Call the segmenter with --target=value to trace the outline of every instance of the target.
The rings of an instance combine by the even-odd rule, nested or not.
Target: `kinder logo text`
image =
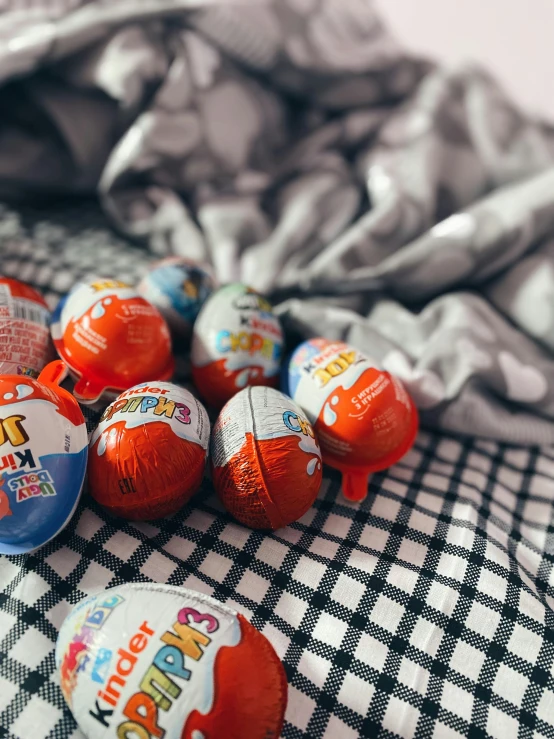
[[[227,330],[223,330],[217,333],[216,342],[216,347],[217,351],[223,354],[237,352],[247,352],[251,354],[259,353],[268,360],[278,361],[281,353],[281,346],[270,339],[265,337],[258,333],[254,332],[243,331],[236,333]]]
[[[282,340],[282,331],[280,325],[275,322],[275,320],[261,318],[254,315],[255,316],[241,316],[241,324],[255,331],[261,331],[267,334],[273,335],[278,340]]]
[[[36,468],[36,464],[31,449],[25,449],[27,450],[18,451],[4,455],[5,456],[0,457],[0,472],[5,472],[13,471],[24,468],[26,465],[31,469]]]
[[[16,493],[16,502],[18,503],[38,496],[48,497],[56,495],[56,490],[52,479],[48,471],[44,470],[40,470],[35,472],[27,473],[10,480],[7,485],[11,491]]]
[[[141,388],[132,390],[124,395],[131,397],[122,397],[109,406],[101,417],[100,421],[111,420],[116,413],[125,414],[129,413],[140,414],[152,414],[159,417],[173,419],[185,425],[191,424],[191,410],[186,404],[175,401],[163,396],[170,391],[156,388]],[[143,393],[146,392],[157,392],[159,396],[149,395],[134,395],[134,393]]]
[[[291,411],[285,411],[283,414],[283,421],[286,427],[292,431],[297,433],[301,433],[306,436],[309,436],[315,439],[312,427],[308,420]]]
[[[139,674],[139,690],[128,699],[122,711],[125,720],[118,725],[116,734],[119,739],[134,736],[144,739],[162,739],[167,732],[160,723],[163,718],[162,713],[171,711],[186,682],[192,678],[194,667],[203,657],[212,640],[208,635],[217,631],[220,623],[213,615],[199,613],[196,609],[188,607],[180,610],[171,630],[166,631],[160,638],[162,644],[144,673]],[[138,663],[138,655],[144,650],[155,633],[145,621],[131,638],[126,649],[118,649],[118,659],[114,671],[103,690],[99,691],[94,709],[88,713],[102,725],[107,727],[120,700],[122,691]],[[203,631],[194,628],[191,624],[199,625]]]

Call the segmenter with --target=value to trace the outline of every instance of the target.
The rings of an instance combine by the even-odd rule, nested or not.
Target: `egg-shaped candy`
[[[300,345],[290,358],[287,391],[304,411],[312,423],[320,441],[324,462],[341,471],[343,476],[343,493],[347,499],[360,500],[366,496],[369,473],[387,468],[397,462],[413,445],[418,429],[418,414],[415,406],[400,380],[379,368],[361,353],[344,342],[315,338]]]
[[[207,596],[184,588],[152,583],[121,585],[81,601],[69,614],[62,625],[57,641],[55,659],[63,694],[81,730],[88,739],[128,738],[147,739],[166,737],[185,739],[279,739],[287,701],[287,684],[284,669],[270,642],[239,613]]]
[[[0,375],[13,374],[37,377],[39,373],[54,356],[51,344],[49,327],[50,313],[47,304],[39,293],[29,286],[17,280],[0,276]]]
[[[138,292],[151,303],[156,306],[167,322],[176,341],[182,341],[190,338],[194,322],[202,306],[214,289],[214,280],[207,267],[198,265],[190,260],[179,257],[171,257],[154,264],[138,285]]]
[[[37,380],[27,376],[9,375],[0,376],[0,554],[14,555],[34,550],[47,542],[63,529],[71,517],[77,505],[85,477],[87,453],[87,432],[84,418],[77,402],[72,395],[58,386],[66,372],[65,365],[59,360],[46,366]]]
[[[170,383],[143,383],[121,394],[104,412],[90,442],[88,474],[90,491],[95,500],[116,515],[133,520],[149,520],[171,514],[183,506],[200,487],[206,466],[210,432],[209,418],[203,405],[187,390]]]
[[[94,404],[102,396],[113,398],[117,393],[143,381],[170,379],[174,368],[169,329],[162,315],[132,287],[118,280],[101,279],[88,283],[79,283],[54,312],[52,330],[55,347],[77,381],[74,390],[75,397],[83,404]]]
[[[298,520],[312,505],[320,489],[322,478],[321,452],[311,424],[291,399],[273,388],[256,386],[244,389],[232,398],[223,408],[214,426],[211,444],[212,475],[215,488],[221,501],[230,513],[242,523],[252,528],[277,529]]]
[[[201,310],[194,327],[191,358],[194,382],[203,397],[216,407],[220,407],[243,387],[262,385],[273,386],[278,384],[278,376],[284,340],[281,326],[277,317],[273,314],[271,305],[265,298],[243,284],[233,283],[218,290],[208,300]]]

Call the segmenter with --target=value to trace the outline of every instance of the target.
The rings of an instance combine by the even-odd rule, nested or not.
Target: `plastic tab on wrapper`
[[[235,283],[224,287],[215,292],[202,308],[194,327],[191,357],[194,382],[204,399],[219,408],[235,394],[245,387],[258,385],[277,386],[284,339],[279,319],[273,314],[271,304],[263,297],[243,284]]]
[[[287,699],[287,684],[284,669],[270,642],[240,614],[209,597],[184,588],[151,583],[122,585],[83,600],[72,610],[62,625],[57,642],[55,659],[63,694],[82,732],[90,739],[106,739],[114,737],[164,737],[171,739],[278,739],[281,735]]]
[[[66,362],[75,381],[74,395],[82,404],[94,404],[102,397],[111,400],[121,392],[143,381],[166,380],[171,378],[174,368],[169,329],[159,311],[138,294],[135,288],[117,280],[99,279],[89,283],[79,283],[54,311],[52,322],[52,336],[59,355]]]
[[[416,407],[399,379],[380,369],[360,352],[345,343],[316,338],[302,343],[291,356],[285,389],[303,410],[313,424],[321,446],[324,462],[342,472],[344,497],[351,500],[363,500],[367,494],[368,478],[371,473],[385,469],[396,463],[413,445],[418,429],[418,415]]]
[[[49,324],[50,320],[50,312],[47,305],[41,295],[28,285],[10,278],[0,277],[0,375],[12,374],[30,376],[36,378],[45,365],[56,356],[51,347]]]
[[[56,361],[47,365],[37,379],[12,375],[0,376],[0,553],[13,555],[31,551],[45,544],[65,527],[76,508],[85,477],[88,441],[85,420],[77,402],[72,395],[58,386],[67,372],[64,362]]]

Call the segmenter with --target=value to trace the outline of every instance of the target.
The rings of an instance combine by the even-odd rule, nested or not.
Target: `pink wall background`
[[[532,112],[554,120],[554,0],[459,0],[377,0],[381,12],[398,38],[408,47],[451,63],[472,59],[485,65],[496,75],[512,98]]]

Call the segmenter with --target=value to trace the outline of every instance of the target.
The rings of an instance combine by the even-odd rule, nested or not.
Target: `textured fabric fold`
[[[554,441],[554,364],[550,353],[554,345],[554,129],[519,110],[486,71],[471,65],[448,70],[404,52],[385,28],[372,3],[365,0],[96,0],[37,0],[30,5],[10,0],[0,18],[0,109],[0,194],[6,198],[85,194],[98,197],[115,228],[156,255],[179,254],[211,263],[220,282],[242,280],[271,295],[295,340],[316,333],[345,336],[407,382],[429,427],[528,444]]]

